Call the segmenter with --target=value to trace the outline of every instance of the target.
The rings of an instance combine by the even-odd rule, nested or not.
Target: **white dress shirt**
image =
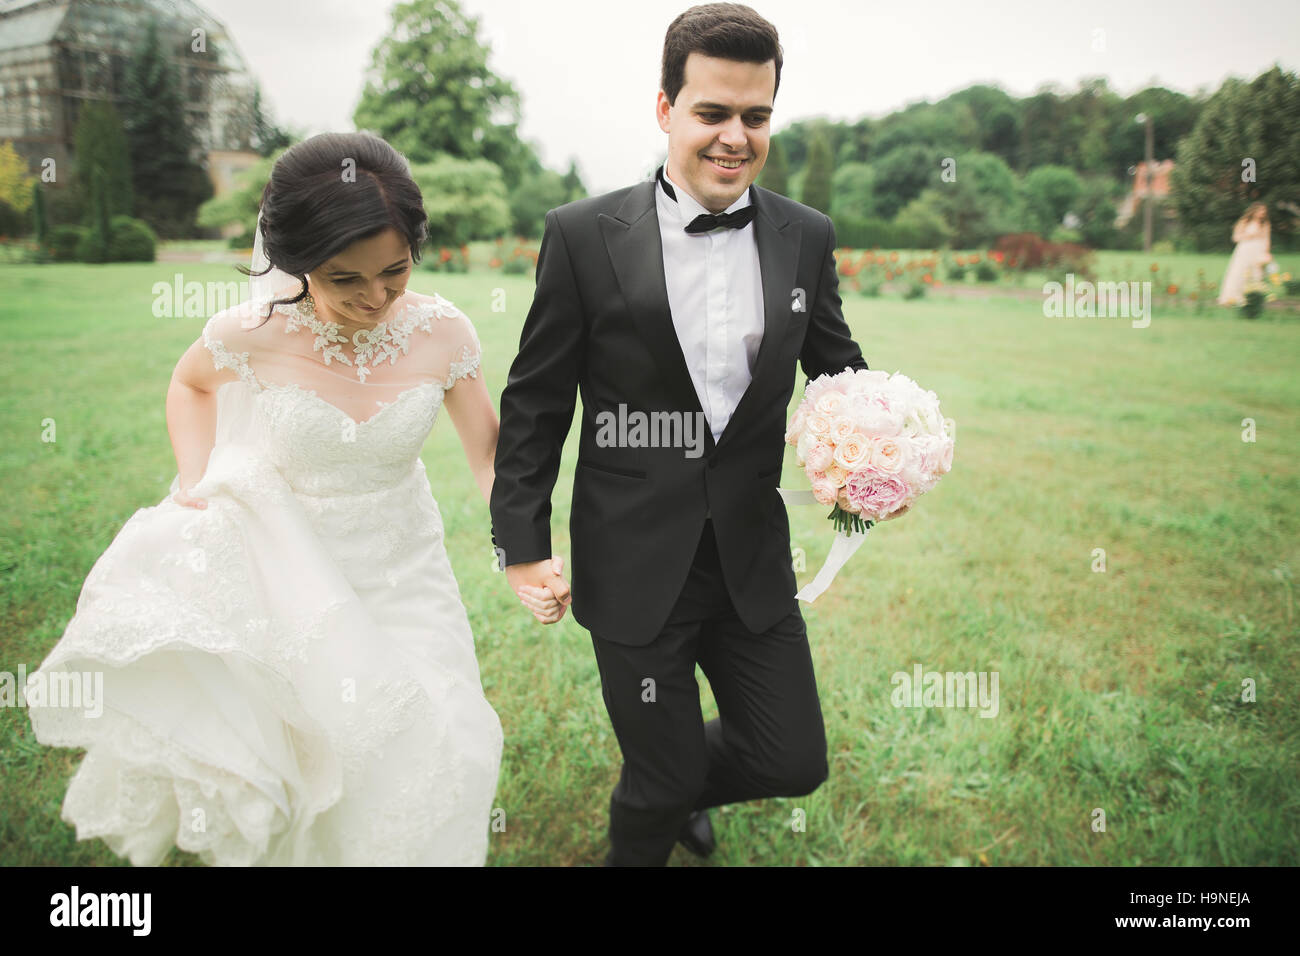
[[[710,212],[667,176],[666,167],[663,176],[677,194],[674,201],[657,182],[656,205],[662,242],[664,271],[672,321],[699,401],[716,444],[750,382],[764,331],[763,293],[753,222],[739,229],[723,228],[692,236],[684,228],[699,215]],[[749,190],[725,211],[729,213],[751,204]]]

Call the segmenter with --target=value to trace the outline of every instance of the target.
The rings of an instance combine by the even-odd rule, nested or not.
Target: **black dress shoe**
[[[708,809],[694,812],[687,819],[679,833],[678,841],[693,854],[702,857],[707,857],[715,850],[716,844]]]

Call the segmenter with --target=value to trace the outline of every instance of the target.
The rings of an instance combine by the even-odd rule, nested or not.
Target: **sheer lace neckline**
[[[398,357],[409,352],[411,334],[418,328],[430,330],[430,316],[454,314],[454,308],[450,302],[434,293],[432,303],[422,303],[411,298],[404,304],[394,306],[394,315],[370,328],[359,328],[350,336],[352,357],[344,353],[344,345],[349,342],[349,336],[343,334],[341,324],[318,315],[313,297],[308,293],[301,300],[283,306],[286,316],[284,331],[287,335],[304,327],[315,334],[313,353],[320,352],[324,364],[328,366],[333,360],[352,367],[363,384],[374,366],[386,362],[395,365]]]

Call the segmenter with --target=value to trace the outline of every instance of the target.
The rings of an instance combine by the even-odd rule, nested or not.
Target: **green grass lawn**
[[[832,776],[813,796],[736,805],[713,816],[721,847],[709,864],[1231,865],[1300,863],[1300,731],[1293,572],[1299,569],[1296,447],[1300,447],[1300,322],[1275,318],[1246,323],[1226,313],[1161,319],[1140,330],[1121,319],[1045,319],[1037,301],[846,297],[846,316],[872,368],[905,372],[938,393],[958,428],[954,470],[909,516],[878,527],[825,595],[805,610],[828,731]],[[0,671],[38,665],[62,633],[90,567],[134,510],[159,503],[175,471],[164,420],[164,395],[175,360],[200,332],[204,318],[158,319],[151,314],[151,285],[181,267],[160,265],[6,267],[1,272],[0,479],[7,495],[0,531]],[[598,864],[605,854],[608,798],[621,762],[603,705],[589,637],[568,615],[557,627],[537,626],[490,567],[489,517],[448,419],[441,417],[423,452],[474,631],[487,695],[501,716],[507,742],[497,798],[508,827],[492,837],[490,864]],[[81,754],[36,744],[24,710],[0,709],[0,864],[120,864],[99,841],[79,843],[59,815],[63,792]],[[499,397],[533,290],[529,278],[416,272],[413,288],[446,294],[477,323],[489,391]],[[971,710],[893,708],[891,676],[918,663],[926,670],[999,673],[1000,710],[988,720]],[[806,552],[805,584],[822,564],[832,536],[820,507],[791,509],[792,545]],[[553,543],[565,557],[576,434],[571,433],[554,498]],[[229,266],[185,264],[185,279],[237,280]],[[807,487],[788,448],[785,486]],[[495,287],[506,289],[506,312],[490,311]],[[1242,442],[1244,418],[1256,421],[1256,442]],[[54,419],[57,442],[41,441],[44,420]],[[1244,680],[1255,682],[1257,702],[1241,702]],[[1094,572],[1094,549],[1105,549],[1105,572]],[[717,713],[701,674],[707,717]],[[802,833],[790,825],[799,809],[808,819]],[[1096,810],[1105,812],[1105,832],[1093,831]],[[679,848],[672,863],[699,863]]]

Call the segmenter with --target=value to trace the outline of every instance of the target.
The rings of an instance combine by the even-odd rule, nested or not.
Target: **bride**
[[[252,300],[213,316],[177,365],[166,398],[167,424],[179,468],[168,499],[135,512],[90,571],[65,634],[27,683],[31,692],[79,675],[103,676],[97,714],[30,692],[29,710],[36,737],[47,745],[85,748],[86,754],[68,787],[62,813],[81,839],[98,838],[136,865],[157,865],[174,845],[214,865],[484,864],[503,741],[501,724],[482,690],[470,626],[444,546],[443,521],[419,452],[442,407],[450,414],[483,497],[490,498],[498,423],[480,369],[480,347],[472,322],[445,298],[408,291],[407,281],[427,232],[423,200],[403,157],[382,140],[365,134],[322,134],[293,146],[277,161],[261,199]],[[543,624],[558,620],[564,610],[547,589],[518,595]]]

